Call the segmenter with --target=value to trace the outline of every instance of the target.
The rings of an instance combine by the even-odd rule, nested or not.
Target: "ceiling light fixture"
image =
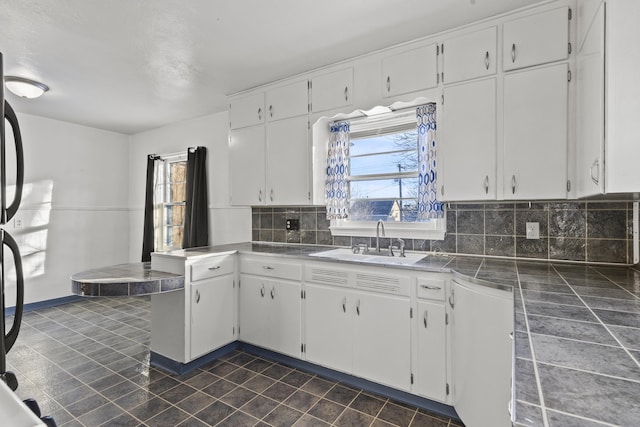
[[[49,90],[48,86],[42,83],[26,78],[14,76],[4,76],[5,84],[8,90],[20,97],[32,99],[39,97]]]

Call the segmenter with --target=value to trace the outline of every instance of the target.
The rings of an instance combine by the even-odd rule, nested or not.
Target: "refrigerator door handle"
[[[15,265],[16,275],[16,301],[14,318],[12,327],[11,328],[4,338],[5,344],[5,352],[9,352],[17,338],[22,320],[24,299],[24,280],[20,253],[18,246],[14,239],[5,231],[1,229],[2,237],[2,244],[7,246],[12,252]],[[4,276],[4,271],[2,271],[2,275]],[[4,282],[4,277],[2,277],[2,281]]]
[[[4,116],[10,124],[12,128],[15,143],[16,161],[16,182],[13,202],[7,207],[3,203],[1,215],[1,223],[6,224],[16,213],[20,204],[22,196],[24,177],[24,164],[22,140],[19,125],[16,114],[10,105],[5,99],[5,108]],[[2,201],[6,204],[6,196],[4,187],[6,184],[4,152],[3,154],[2,165],[3,169],[2,174],[2,182],[3,188]]]

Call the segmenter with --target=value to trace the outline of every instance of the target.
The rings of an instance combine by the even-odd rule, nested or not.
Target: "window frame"
[[[168,251],[182,249],[182,241],[175,245],[167,245],[166,240],[172,228],[181,226],[184,230],[184,216],[182,224],[168,224],[168,220],[165,214],[167,211],[167,207],[180,206],[185,206],[187,201],[171,201],[171,185],[177,182],[181,183],[184,181],[173,181],[171,178],[171,164],[184,163],[185,167],[185,178],[184,183],[186,187],[186,173],[187,153],[181,153],[179,154],[167,155],[161,156],[162,161],[159,164],[155,187],[155,197],[156,214],[155,218],[156,240],[156,247],[163,251]]]
[[[389,109],[377,108],[368,112],[364,112],[346,119],[350,122],[351,134],[355,134],[357,139],[365,135],[372,136],[397,133],[408,130],[408,116],[415,124],[415,108],[421,104],[416,104],[404,109]],[[383,221],[385,226],[385,233],[386,237],[405,238],[421,238],[433,240],[443,240],[446,233],[446,206],[443,218],[435,218],[428,221],[415,222]],[[377,221],[353,221],[349,218],[346,219],[331,219],[329,228],[333,236],[355,236],[372,237],[376,236],[376,229]],[[338,119],[326,122],[330,124],[344,119]],[[390,176],[387,174],[377,174],[381,177]],[[376,175],[370,175],[375,180]],[[416,150],[418,150],[417,141],[416,142]]]

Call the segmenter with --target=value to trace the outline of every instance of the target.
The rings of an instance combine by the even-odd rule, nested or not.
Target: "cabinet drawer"
[[[278,258],[264,257],[241,257],[241,272],[243,273],[300,281],[302,277],[302,267],[300,263],[295,261],[287,262],[279,261]]]
[[[426,299],[439,300],[443,301],[445,299],[446,283],[446,279],[426,278],[418,278],[417,283],[417,297]]]
[[[198,261],[191,265],[191,281],[196,281],[208,278],[220,276],[233,273],[234,271],[234,255],[229,255],[227,256],[219,256],[206,258]]]
[[[567,59],[569,54],[569,24],[568,17],[569,11],[568,7],[561,8],[525,17],[505,23],[503,27],[503,70],[506,71]]]

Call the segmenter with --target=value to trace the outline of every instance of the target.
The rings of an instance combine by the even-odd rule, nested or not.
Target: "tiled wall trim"
[[[516,258],[529,258],[629,264],[633,262],[632,245],[632,202],[535,202],[529,203],[455,203],[447,204],[447,231],[445,239],[441,241],[422,239],[418,236],[407,240],[407,249],[419,251],[439,250],[445,253],[498,256]],[[372,245],[371,238],[355,236],[348,237],[331,235],[324,207],[254,207],[252,213],[252,237],[253,241],[346,246],[363,242]],[[525,226],[527,222],[539,222],[540,239],[534,240],[526,239]],[[286,219],[300,219],[300,231],[286,231]]]

